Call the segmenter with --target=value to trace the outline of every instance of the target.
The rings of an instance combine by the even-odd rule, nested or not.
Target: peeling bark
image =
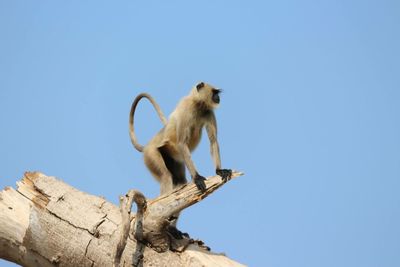
[[[25,173],[22,180],[17,182],[18,190],[8,187],[0,192],[0,257],[24,266],[112,266],[114,262],[114,255],[122,230],[122,217],[119,208],[100,197],[89,195],[74,188],[55,178],[37,172]],[[170,237],[166,237],[164,229],[166,222],[171,215],[199,201],[223,184],[217,176],[209,178],[206,182],[208,190],[204,193],[199,192],[193,184],[188,184],[170,194],[148,202],[147,209],[143,217],[144,238],[157,245],[163,246],[166,242],[175,241]],[[188,243],[179,254],[166,248],[162,254],[150,248],[145,249],[143,262],[144,266],[244,266],[222,255],[210,252],[195,244]],[[129,235],[126,240],[126,244],[121,257],[120,266],[131,266],[134,253],[138,245],[134,237]],[[157,233],[161,238],[162,242],[157,243],[151,233]],[[133,223],[136,216],[131,214],[130,219]],[[234,177],[241,174],[235,172]]]

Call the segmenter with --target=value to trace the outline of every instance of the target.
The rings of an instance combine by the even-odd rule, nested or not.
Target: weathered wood
[[[144,232],[146,240],[150,243],[155,250],[159,252],[163,252],[171,248],[177,251],[182,251],[191,243],[192,239],[182,239],[178,240],[171,237],[165,229],[170,225],[171,218],[184,209],[200,201],[205,198],[224,184],[220,176],[214,176],[209,178],[205,181],[206,185],[206,189],[203,193],[198,189],[194,183],[189,183],[177,188],[172,192],[168,194],[149,201],[144,220]],[[240,172],[232,172],[232,179],[244,174]]]
[[[120,261],[123,251],[125,248],[130,229],[131,221],[131,210],[133,200],[137,205],[137,210],[135,224],[135,235],[136,240],[141,240],[143,237],[143,229],[142,225],[143,221],[143,214],[146,208],[147,204],[146,200],[142,193],[138,191],[134,190],[130,190],[124,197],[120,197],[120,210],[122,219],[120,227],[122,229],[120,235],[114,255],[114,267],[120,267]],[[142,264],[143,253],[144,249],[144,244],[140,243],[137,243],[136,249],[133,260],[133,266],[138,266]]]
[[[145,246],[144,234],[143,227],[143,223],[144,213],[146,210],[147,206],[147,202],[144,196],[139,192],[134,192],[136,193],[132,195],[134,200],[137,205],[137,211],[135,220],[134,235],[137,244],[136,245],[136,249],[134,255],[133,254],[132,265],[134,267],[142,267],[143,265],[143,261]]]
[[[26,173],[18,184],[17,190],[9,187],[0,192],[0,257],[24,266],[112,266],[114,262],[114,253],[123,230],[120,226],[122,221],[120,209],[102,198],[84,193],[68,185],[54,177],[50,177],[38,172]],[[222,185],[220,177],[211,177],[206,181],[207,189],[205,193],[199,192],[193,184],[188,184],[169,195],[148,202],[143,222],[145,238],[147,231],[158,231],[163,228],[163,221],[168,223],[168,218],[173,214],[201,200],[217,188]],[[177,253],[167,250],[163,253],[159,253],[149,248],[144,251],[144,266],[244,266],[222,255],[206,251],[198,245],[191,244],[181,253]],[[134,252],[137,246],[136,239],[129,235],[121,257],[120,266],[131,266]],[[241,173],[234,173],[235,178]],[[131,215],[132,221],[136,216]]]

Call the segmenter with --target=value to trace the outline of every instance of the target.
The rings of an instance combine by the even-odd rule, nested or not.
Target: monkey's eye
[[[213,88],[212,90],[213,94],[218,94],[223,90],[219,89]]]

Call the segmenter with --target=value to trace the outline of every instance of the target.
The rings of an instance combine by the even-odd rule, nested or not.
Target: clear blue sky
[[[400,1],[215,1],[32,1],[2,0],[0,5],[0,188],[15,185],[25,171],[36,170],[58,177],[79,189],[117,203],[118,196],[131,188],[139,189],[150,198],[158,194],[158,186],[144,167],[141,156],[131,145],[128,133],[128,114],[132,100],[141,90],[151,93],[168,114],[197,81],[203,80],[225,89],[217,115],[223,167],[244,171],[246,175],[231,182],[199,204],[185,211],[180,220],[180,228],[201,239],[216,252],[226,252],[231,258],[251,266],[291,267],[400,266]],[[137,124],[139,140],[144,144],[162,125],[149,104],[144,102],[139,108]],[[215,173],[205,137],[193,156],[201,175],[208,176]],[[1,260],[0,266],[13,266]]]

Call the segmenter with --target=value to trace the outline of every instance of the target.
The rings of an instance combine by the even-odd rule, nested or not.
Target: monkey
[[[200,142],[203,127],[205,128],[210,142],[210,151],[216,170],[216,174],[220,176],[224,182],[228,181],[231,177],[232,173],[232,169],[222,169],[220,156],[219,145],[217,139],[217,124],[214,110],[219,106],[221,89],[216,88],[204,82],[200,82],[195,85],[187,96],[181,99],[175,109],[170,115],[168,121],[165,117],[161,109],[152,96],[146,93],[142,93],[137,96],[132,104],[129,117],[129,131],[132,144],[139,152],[143,152],[145,165],[160,184],[160,195],[166,194],[178,187],[187,183],[185,172],[187,168],[194,183],[202,193],[206,190],[205,178],[199,174],[191,158],[191,154]],[[136,108],[139,102],[142,98],[146,98],[151,102],[164,126],[145,146],[139,144],[136,137],[134,127],[134,117]]]

